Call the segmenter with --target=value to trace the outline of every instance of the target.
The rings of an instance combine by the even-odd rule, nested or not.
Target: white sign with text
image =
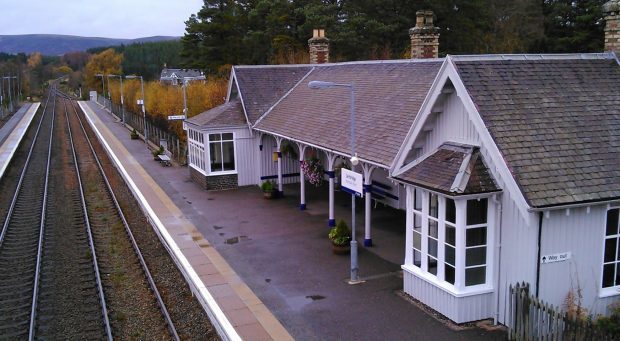
[[[348,169],[342,168],[341,173],[341,186],[356,194],[358,196],[363,197],[363,178],[362,174],[354,172]]]
[[[563,252],[565,253],[560,253],[547,255],[543,255],[541,258],[541,264],[560,262],[565,261],[571,258],[571,252]]]
[[[168,116],[168,120],[185,120],[186,118],[186,116],[184,115],[170,115],[172,116]]]

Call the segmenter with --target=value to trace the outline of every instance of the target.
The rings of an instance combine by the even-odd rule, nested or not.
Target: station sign
[[[136,101],[137,105],[142,105],[143,104],[143,100],[141,99],[139,99]]]
[[[362,174],[354,172],[345,168],[341,168],[341,186],[345,191],[360,197],[363,197],[363,178]]]
[[[185,120],[186,118],[186,116],[184,115],[171,115],[173,116],[168,116],[168,120]]]

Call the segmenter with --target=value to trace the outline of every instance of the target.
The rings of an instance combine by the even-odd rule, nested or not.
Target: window
[[[235,171],[235,154],[233,133],[218,133],[216,134],[209,134],[209,147],[210,169],[212,173],[218,172]]]
[[[203,138],[204,134],[201,132],[190,129],[188,129],[188,145],[189,163],[199,169],[205,171],[205,163]]]
[[[487,198],[464,200],[457,200],[424,190],[416,188],[413,192],[413,215],[410,252],[412,265],[430,280],[436,281],[456,290],[464,289],[488,283],[488,266],[489,245],[488,240],[489,230],[488,219],[489,203]],[[620,239],[619,228],[615,228],[616,238]],[[620,263],[620,256],[616,262]]]
[[[455,284],[456,252],[456,207],[453,199],[447,198],[446,200],[445,223],[445,232],[444,259],[445,263],[444,268],[444,280],[451,284]]]
[[[620,240],[619,223],[620,208],[615,208],[607,211],[604,250],[602,287],[606,288],[620,285],[620,253],[618,249],[618,245]]]
[[[467,200],[467,219],[465,265],[465,282],[466,286],[482,284],[486,283],[486,266],[487,234],[487,207],[488,203],[487,199],[480,199],[476,200]]]

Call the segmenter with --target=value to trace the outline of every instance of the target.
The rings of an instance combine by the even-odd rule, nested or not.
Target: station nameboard
[[[363,197],[363,178],[362,174],[354,172],[345,168],[342,168],[341,173],[341,185],[346,191],[356,195],[356,196]]]

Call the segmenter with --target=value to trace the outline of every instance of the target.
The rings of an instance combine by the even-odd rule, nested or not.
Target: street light
[[[118,77],[120,80],[120,99],[121,109],[122,119],[122,123],[125,124],[125,116],[124,107],[123,88],[123,83],[122,79],[123,79],[122,75],[109,74],[108,76],[107,74],[108,80],[108,86],[109,84],[109,78],[112,77]]]
[[[105,84],[104,80],[105,76],[104,74],[98,74],[94,75],[97,77],[101,77],[102,81],[102,94],[104,98],[104,109],[105,107]]]
[[[322,81],[310,81],[307,86],[311,89],[328,89],[336,87],[344,87],[350,89],[350,124],[351,146],[351,156],[350,161],[353,167],[359,164],[359,159],[355,150],[355,87],[353,83],[345,84]],[[360,282],[358,274],[358,250],[356,238],[355,206],[355,192],[351,192],[352,218],[351,222],[352,228],[352,238],[350,243],[351,251],[351,255],[350,284],[355,284]]]
[[[145,101],[144,103],[144,90],[143,77],[141,76],[133,75],[129,75],[125,77],[127,78],[125,79],[140,79],[141,87],[141,92],[142,96],[141,101],[142,110],[144,123],[144,133],[145,143],[148,143],[148,134],[146,124]]]
[[[205,76],[198,76],[196,77],[184,77],[182,86],[183,92],[184,108],[183,113],[186,117],[187,119],[187,113],[188,109],[187,104],[186,85],[187,86],[189,82],[197,80],[205,80]]]

